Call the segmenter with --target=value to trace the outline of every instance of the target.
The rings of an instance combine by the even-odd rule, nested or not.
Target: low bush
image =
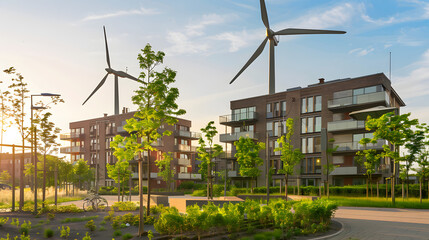
[[[84,240],[91,240],[91,238],[88,232],[86,232],[86,235],[81,239]]]
[[[128,213],[126,214],[121,217],[122,223],[128,224],[134,226],[138,226],[139,222],[139,215],[133,215],[132,213]]]
[[[29,232],[29,231],[31,228],[31,223],[29,220],[28,222],[24,220],[24,221],[21,225],[20,230],[19,228],[19,233],[22,235],[28,236]]]
[[[54,236],[54,231],[52,229],[48,228],[44,230],[44,237],[46,238],[50,238]]]
[[[70,235],[70,227],[66,226],[67,227],[62,226],[60,230],[60,236],[61,238],[65,238],[65,239],[69,237]]]
[[[53,220],[55,218],[55,214],[53,213],[49,213],[48,212],[47,217],[49,220]]]
[[[109,211],[107,216],[104,217],[104,220],[107,221],[111,221],[113,219],[114,215],[115,212],[112,210],[110,211]]]
[[[95,231],[96,230],[96,226],[94,222],[94,220],[92,220],[88,221],[85,225],[85,227],[91,231]]]
[[[9,221],[9,217],[3,218],[5,217],[0,217],[0,226],[4,225],[5,224]]]
[[[129,233],[127,233],[123,235],[122,238],[124,240],[128,240],[134,237],[133,236],[133,235]]]
[[[92,216],[77,218],[78,217],[74,218],[67,218],[61,221],[61,223],[79,222],[80,222],[96,219],[100,216],[96,215],[96,216]]]
[[[115,202],[112,207],[115,211],[134,211],[139,209],[139,207],[136,203],[132,202]]]
[[[122,234],[121,230],[116,230],[115,232],[114,230],[113,236],[116,237],[123,235]]]

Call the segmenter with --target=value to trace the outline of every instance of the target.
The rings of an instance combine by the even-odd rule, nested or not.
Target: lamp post
[[[39,110],[46,109],[46,107],[40,106],[33,106],[33,97],[36,96],[51,97],[58,96],[62,96],[58,94],[46,93],[42,93],[40,94],[32,94],[31,97],[31,155],[33,159],[34,169],[34,212],[37,213],[37,146],[35,140],[37,140],[36,132],[35,130],[33,118],[33,110]],[[44,161],[44,167],[43,188],[43,196],[45,196],[46,178],[46,161]]]

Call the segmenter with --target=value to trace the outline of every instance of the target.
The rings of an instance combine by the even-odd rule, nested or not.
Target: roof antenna
[[[391,81],[392,80],[391,77],[391,52],[389,52],[389,80]]]
[[[126,74],[128,71],[128,67],[126,67]]]

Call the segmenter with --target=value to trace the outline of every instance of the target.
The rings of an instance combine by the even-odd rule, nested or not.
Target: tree
[[[417,168],[413,168],[414,171],[416,171],[416,174],[419,180],[419,187],[420,203],[422,203],[422,186],[424,181],[426,177],[429,177],[429,158],[428,160],[429,153],[426,149],[416,160],[416,163],[417,161],[419,167]],[[429,189],[429,184],[428,187]]]
[[[370,143],[375,144],[377,143],[377,140],[366,138],[362,138],[359,142],[360,144],[364,146],[364,150],[359,151],[356,153],[357,159],[359,164],[365,167],[365,175],[367,176],[366,185],[366,193],[367,199],[369,194],[368,191],[368,182],[370,182],[371,188],[371,197],[373,196],[372,189],[372,176],[377,170],[380,163],[380,159],[382,155],[381,153],[377,153],[377,150],[373,149],[367,149],[367,145]]]
[[[6,170],[5,170],[1,172],[0,175],[0,182],[4,184],[8,184],[11,177],[8,171]]]
[[[281,156],[280,158],[283,164],[283,168],[279,169],[278,172],[280,174],[284,174],[285,184],[285,197],[287,202],[288,190],[287,192],[288,186],[288,177],[294,173],[295,166],[299,163],[304,156],[299,148],[295,148],[291,143],[294,132],[293,125],[294,127],[294,122],[292,118],[288,118],[286,122],[287,133],[281,137],[277,140],[279,147],[274,149],[274,151],[281,151]]]
[[[395,116],[393,112],[382,115],[380,118],[371,118],[369,115],[365,125],[367,131],[373,131],[373,140],[384,139],[390,142],[393,146],[393,152],[388,145],[383,145],[383,152],[382,157],[386,157],[390,158],[393,162],[393,169],[391,185],[392,199],[392,204],[395,204],[395,193],[394,189],[395,185],[397,171],[396,166],[401,159],[400,154],[400,147],[404,145],[408,140],[408,136],[412,135],[412,131],[411,127],[416,125],[418,122],[416,119],[412,120],[409,119],[410,113],[400,115],[396,115]]]
[[[334,170],[337,166],[335,166],[332,162],[332,156],[334,152],[336,152],[339,146],[337,146],[335,147],[326,149],[327,155],[327,162],[324,166],[323,164],[323,168],[326,172],[326,176],[325,187],[327,197],[328,199],[330,195],[330,191],[329,189],[330,185],[329,180],[329,176]],[[336,140],[330,138],[329,142],[332,143]]]
[[[240,175],[244,176],[249,177],[253,180],[251,184],[251,193],[253,193],[253,183],[260,174],[260,170],[261,169],[257,168],[263,164],[263,159],[259,157],[259,152],[265,148],[265,144],[261,142],[257,142],[255,143],[252,139],[240,137],[238,141],[234,142],[234,144],[236,147],[236,151],[235,156],[239,165],[239,169]]]
[[[119,184],[118,192],[121,192],[121,187],[122,189],[122,200],[123,202],[125,193],[124,189],[129,179],[131,171],[129,169],[129,162],[126,160],[119,160],[114,164],[107,164],[107,171],[108,177],[112,179],[118,184]]]
[[[66,194],[68,197],[70,193],[69,189],[70,187],[70,182],[72,181],[73,177],[73,166],[71,162],[67,161],[59,161],[58,166],[58,176],[60,185],[61,185],[65,188]]]
[[[138,56],[141,72],[139,77],[141,85],[132,98],[133,103],[139,107],[133,118],[127,120],[127,124],[123,128],[131,135],[125,139],[119,135],[114,138],[114,141],[117,146],[121,145],[125,148],[116,152],[119,148],[116,148],[114,153],[117,157],[122,154],[129,155],[139,155],[139,193],[140,197],[139,236],[143,235],[143,229],[144,223],[142,181],[143,176],[142,169],[142,164],[143,160],[142,156],[143,152],[147,152],[148,163],[147,174],[150,178],[151,155],[151,151],[158,151],[152,144],[165,135],[171,135],[171,131],[167,130],[159,134],[158,129],[165,124],[174,125],[177,121],[176,117],[185,114],[185,110],[179,108],[176,102],[179,95],[179,89],[169,86],[175,82],[176,72],[169,68],[165,68],[160,72],[155,71],[155,68],[162,63],[165,55],[163,52],[159,51],[155,53],[152,48],[148,43]],[[150,207],[150,198],[151,186],[149,177],[147,186],[148,192],[147,210],[146,214],[149,215]]]
[[[199,160],[201,161],[199,173],[202,175],[202,179],[207,178],[207,196],[208,200],[213,199],[213,178],[212,174],[213,164],[212,159],[220,155],[223,151],[221,146],[217,144],[213,144],[213,140],[214,136],[218,133],[215,126],[213,121],[210,121],[205,128],[200,128],[203,134],[207,141],[207,144],[204,140],[202,135],[199,140],[199,145],[200,145],[197,149]]]
[[[174,174],[175,174],[173,169],[171,168],[172,154],[171,152],[167,153],[163,153],[163,157],[160,159],[156,160],[156,165],[158,168],[159,169],[158,174],[166,183],[167,185],[167,189],[170,193],[171,189],[171,183],[173,182]]]
[[[85,160],[81,159],[79,159],[73,167],[74,181],[78,183],[78,188],[81,189],[83,184],[87,183],[93,179],[93,174],[89,167],[89,166]]]
[[[27,83],[24,82],[24,78],[19,72],[18,74],[13,66],[9,68],[4,70],[5,73],[13,76],[11,79],[12,84],[8,86],[12,91],[11,102],[12,106],[11,111],[15,125],[18,129],[22,142],[22,152],[20,164],[20,193],[19,210],[21,211],[24,204],[24,159],[25,147],[24,149],[25,142],[29,135],[28,129],[25,124],[25,118],[26,114],[24,110],[25,110],[25,100],[30,97],[28,95]]]
[[[30,163],[25,164],[24,169],[24,174],[25,176],[30,178],[32,180],[30,180],[32,191],[33,191],[38,187],[34,185],[34,181],[33,179],[35,178],[33,178],[35,170],[34,172],[34,164],[30,162]]]

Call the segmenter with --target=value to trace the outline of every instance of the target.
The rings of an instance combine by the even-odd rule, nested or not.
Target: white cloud
[[[137,10],[122,10],[115,12],[102,14],[96,15],[97,14],[91,15],[90,15],[82,19],[82,21],[88,21],[104,19],[109,18],[117,17],[121,16],[134,15],[152,15],[159,14],[159,12],[158,11],[154,9],[149,9],[141,8]]]
[[[250,44],[247,40],[250,38],[249,34],[245,31],[244,31],[240,33],[226,32],[222,33],[215,36],[214,39],[223,41],[227,41],[230,43],[229,52],[235,52],[242,48]]]
[[[416,66],[408,75],[404,76],[395,77],[393,85],[400,95],[404,98],[412,98],[427,95],[429,95],[429,48],[422,56],[421,60],[416,63],[410,64]]]
[[[361,51],[363,49],[361,48],[356,48],[351,50],[350,49],[349,54],[352,54],[358,51]]]
[[[225,20],[225,16],[223,16],[216,14],[211,14],[207,15],[204,15],[201,20],[197,21],[199,23],[195,24],[190,24],[186,26],[186,31],[188,36],[200,36],[204,34],[204,30],[207,26],[220,24],[224,22]]]
[[[234,5],[247,9],[255,11],[258,11],[259,9],[253,6],[245,4],[239,3],[237,3],[233,2]]]
[[[356,54],[358,56],[364,56],[375,50],[374,48],[370,47],[371,48],[362,49],[364,48],[359,48],[353,49],[349,51],[349,54]]]

